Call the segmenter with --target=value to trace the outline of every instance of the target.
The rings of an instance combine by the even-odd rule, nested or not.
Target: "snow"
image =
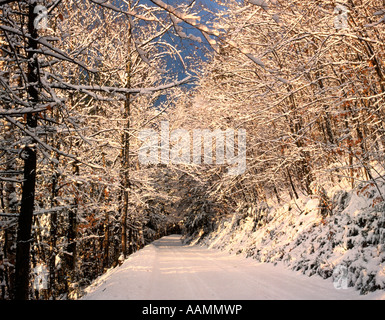
[[[136,93],[143,94],[147,94],[172,88],[192,81],[192,76],[187,76],[181,80],[176,81],[172,81],[166,84],[155,87],[141,88],[125,88],[104,86],[94,85],[73,85],[69,83],[60,82],[56,83],[52,83],[49,85],[53,88],[81,91],[99,91],[107,93],[121,93],[128,94],[126,93],[138,94]]]
[[[86,288],[83,300],[246,300],[289,300],[304,299],[309,300],[318,299],[348,300],[369,299],[385,299],[385,293],[380,291],[366,295],[361,295],[352,288],[336,290],[331,279],[324,280],[320,277],[306,277],[301,273],[288,270],[282,263],[272,264],[258,262],[254,259],[229,254],[225,252],[198,245],[187,245],[182,243],[180,235],[172,235],[153,242],[129,257],[121,266],[110,270],[94,281],[92,285]]]
[[[325,279],[333,279],[333,271],[342,265],[348,269],[347,278],[348,286],[353,288],[363,295],[375,291],[385,292],[384,270],[385,266],[385,248],[384,244],[385,234],[384,202],[379,202],[379,192],[373,183],[365,183],[348,192],[334,189],[329,192],[328,196],[332,210],[327,216],[322,216],[319,211],[319,196],[303,196],[296,200],[288,201],[285,205],[259,206],[255,205],[238,209],[231,217],[223,219],[211,231],[197,232],[186,237],[186,241],[253,258],[260,262],[283,263],[286,267],[296,271],[300,271],[308,277],[319,276]],[[385,184],[378,183],[381,193],[385,194]]]

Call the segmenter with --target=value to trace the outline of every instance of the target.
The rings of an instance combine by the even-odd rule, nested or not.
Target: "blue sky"
[[[179,80],[186,76],[186,73],[192,71],[188,67],[188,63],[192,57],[197,59],[206,60],[205,55],[211,48],[199,31],[184,23],[180,24],[185,28],[184,32],[187,34],[192,34],[201,38],[205,42],[200,43],[184,39],[168,34],[164,36],[164,40],[172,42],[180,51],[181,55],[185,60],[185,64],[187,65],[187,70],[183,69],[183,64],[178,60],[168,60],[166,69],[170,75],[178,75]],[[193,12],[199,13],[201,17],[201,23],[209,22],[213,17],[210,12],[214,12],[227,9],[218,3],[222,1],[208,0],[196,0]],[[191,3],[193,0],[162,0],[175,7],[179,3]],[[164,95],[157,101],[156,105],[166,100],[168,96]],[[142,0],[141,2],[149,5],[152,4],[149,0]],[[194,85],[186,85],[187,88],[192,88]]]
[[[199,31],[185,23],[181,23],[186,34],[192,34],[202,39],[204,43],[200,43],[187,39],[182,39],[176,36],[172,33],[168,33],[163,36],[163,40],[172,43],[179,51],[185,62],[187,69],[184,69],[183,64],[177,59],[168,59],[165,66],[161,69],[167,69],[164,79],[165,82],[170,81],[166,78],[177,76],[179,80],[183,78],[192,71],[189,67],[189,62],[193,59],[206,60],[205,56],[211,49],[207,42]],[[199,14],[201,17],[201,23],[206,23],[211,21],[213,17],[211,12],[215,12],[227,9],[221,4],[222,0],[195,0],[195,2],[192,12]],[[165,2],[175,7],[179,4],[191,4],[194,0],[162,0]],[[120,0],[113,0],[114,5],[124,8],[126,4]],[[140,0],[139,3],[149,6],[155,6],[150,0]],[[167,95],[163,95],[154,105],[158,105],[167,99]],[[194,86],[190,84],[185,86],[188,88],[192,88]]]
[[[180,23],[183,27],[186,34],[192,34],[196,36],[201,38],[204,42],[203,44],[189,40],[184,39],[184,40],[174,36],[170,33],[162,37],[164,41],[170,41],[180,49],[183,57],[188,56],[197,55],[203,59],[205,50],[210,49],[206,41],[199,31],[185,23]],[[195,1],[194,8],[191,10],[195,13],[198,13],[201,17],[201,23],[211,22],[209,21],[212,20],[213,16],[211,12],[216,12],[220,10],[225,10],[226,8],[220,4],[223,1],[219,0],[162,0],[165,2],[175,7],[179,4],[190,4]],[[114,0],[113,3],[117,6],[124,8],[126,4],[120,0]],[[155,6],[150,0],[140,0],[139,3],[144,4],[148,6]],[[181,66],[177,67],[175,68],[180,68]]]

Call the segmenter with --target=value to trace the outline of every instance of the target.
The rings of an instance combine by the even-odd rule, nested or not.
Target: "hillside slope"
[[[261,262],[269,262],[274,263],[280,261],[293,270],[301,271],[308,276],[319,275],[324,278],[332,278],[335,282],[343,278],[345,282],[341,286],[355,287],[362,294],[385,289],[385,206],[380,194],[385,194],[384,185],[364,184],[349,192],[341,191],[333,192],[327,205],[328,213],[321,212],[319,197],[304,197],[281,206],[270,207],[264,204],[259,206],[247,207],[240,209],[227,219],[218,221],[213,231],[199,230],[184,239],[189,243],[198,243],[206,245],[210,248],[217,248],[256,259]]]

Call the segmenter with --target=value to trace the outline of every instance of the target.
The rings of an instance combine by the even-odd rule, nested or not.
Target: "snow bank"
[[[385,204],[382,200],[380,193],[385,195],[384,185],[378,187],[373,184],[364,184],[349,192],[339,191],[330,196],[330,211],[326,216],[320,214],[319,197],[304,197],[283,206],[269,207],[265,205],[242,208],[235,212],[231,218],[219,221],[212,232],[203,236],[185,239],[206,245],[211,248],[217,248],[256,259],[261,262],[267,262],[274,263],[280,261],[293,270],[300,271],[309,276],[318,275],[324,278],[339,277],[338,273],[332,271],[340,270],[343,265],[347,271],[347,283],[349,287],[354,287],[363,294],[377,290],[385,290]]]

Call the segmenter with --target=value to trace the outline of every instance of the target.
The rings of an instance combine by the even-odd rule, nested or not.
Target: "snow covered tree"
[[[115,4],[103,1],[32,1],[1,1],[1,61],[0,86],[2,129],[2,203],[1,258],[2,298],[26,299],[32,296],[30,270],[42,264],[48,267],[49,279],[45,297],[55,298],[72,290],[71,286],[83,285],[81,280],[88,281],[116,262],[120,252],[127,253],[126,243],[133,243],[129,235],[126,239],[127,226],[140,225],[139,232],[148,219],[132,214],[142,202],[137,187],[131,190],[132,178],[130,173],[138,165],[131,159],[134,154],[131,140],[153,114],[150,109],[160,92],[188,82],[192,77],[179,79],[165,70],[166,58],[170,56],[184,64],[178,48],[164,36],[173,33],[177,37],[190,38],[160,5],[151,6],[125,1]],[[181,5],[177,11],[188,21],[190,6]],[[135,180],[141,180],[139,171]]]
[[[336,21],[335,2],[290,1],[283,3],[276,1],[247,1],[243,4],[230,0],[227,13],[213,23],[221,27],[222,40],[217,42],[217,49],[202,72],[199,86],[192,99],[186,102],[181,98],[180,108],[173,120],[182,119],[182,124],[191,127],[218,128],[245,128],[248,134],[247,171],[244,175],[231,179],[224,176],[216,182],[217,190],[224,194],[232,194],[232,201],[250,205],[255,202],[275,201],[281,202],[288,194],[295,200],[302,194],[318,196],[320,201],[326,201],[323,189],[337,184],[355,186],[361,181],[369,181],[375,185],[383,179],[380,173],[385,166],[380,155],[384,147],[382,107],[383,103],[383,44],[382,1],[347,1],[348,15],[343,28]],[[203,170],[202,175],[211,174]]]

